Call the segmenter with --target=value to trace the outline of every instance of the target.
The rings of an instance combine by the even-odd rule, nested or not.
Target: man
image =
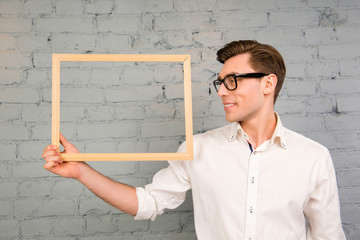
[[[108,203],[138,219],[154,219],[166,209],[177,208],[185,199],[186,190],[192,189],[194,206],[195,226],[198,239],[204,240],[235,239],[253,240],[258,239],[297,239],[345,239],[341,224],[337,186],[333,164],[328,150],[319,144],[283,127],[279,117],[274,111],[274,105],[285,77],[285,64],[279,52],[271,46],[252,41],[236,41],[228,44],[218,51],[218,60],[224,64],[218,79],[214,81],[214,85],[223,103],[227,121],[232,124],[194,136],[194,161],[169,161],[169,166],[156,174],[152,183],[142,188],[135,188],[110,180],[82,162],[61,162],[57,148],[51,145],[45,148],[43,155],[47,163],[43,166],[48,170],[65,177],[75,178]],[[60,139],[67,153],[79,151],[61,135]],[[181,144],[178,151],[183,151],[185,145]]]

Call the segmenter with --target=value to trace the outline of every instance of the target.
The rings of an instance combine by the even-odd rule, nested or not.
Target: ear
[[[265,75],[264,80],[265,82],[263,91],[264,95],[268,95],[275,92],[276,84],[277,86],[277,76],[274,74],[270,74],[266,76]]]

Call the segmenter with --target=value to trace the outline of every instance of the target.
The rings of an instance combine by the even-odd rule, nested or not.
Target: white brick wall
[[[191,54],[192,63],[194,132],[201,132],[226,124],[221,104],[212,86],[212,80],[222,67],[215,59],[216,50],[229,41],[241,39],[254,39],[275,46],[284,56],[287,66],[287,77],[276,108],[286,126],[318,141],[330,149],[338,176],[343,224],[348,240],[360,240],[360,134],[360,17],[360,2],[356,0],[325,0],[315,1],[285,0],[37,0],[0,0],[0,238],[6,240],[51,239],[68,240],[159,239],[184,240],[195,239],[193,213],[190,192],[185,203],[177,209],[168,211],[154,222],[144,221],[135,222],[132,218],[107,205],[78,183],[69,179],[62,179],[42,169],[41,150],[50,143],[51,115],[51,53],[119,53]],[[61,67],[62,93],[61,130],[82,152],[173,152],[184,138],[181,68],[177,64],[111,63],[63,63]],[[90,164],[106,175],[132,185],[141,186],[151,181],[153,174],[165,166],[165,162],[111,162]]]

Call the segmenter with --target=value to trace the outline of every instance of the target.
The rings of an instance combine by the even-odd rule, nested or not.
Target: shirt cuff
[[[138,211],[135,217],[133,218],[136,220],[145,220],[149,219],[153,221],[156,219],[157,215],[157,207],[156,202],[154,197],[143,188],[141,187],[136,187],[136,192],[138,200]]]

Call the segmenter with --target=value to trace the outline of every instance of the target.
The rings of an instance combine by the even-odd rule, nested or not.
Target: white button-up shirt
[[[180,205],[185,199],[186,191],[192,189],[196,235],[201,240],[262,240],[266,239],[281,240],[346,239],[341,225],[339,201],[334,167],[328,150],[321,145],[303,136],[283,127],[278,116],[277,125],[272,138],[252,151],[249,147],[247,134],[243,131],[239,123],[235,123],[194,136],[194,160],[186,161],[169,161],[169,166],[156,174],[152,183],[143,188],[137,187],[139,209],[135,219],[154,219],[166,209],[173,209]],[[184,151],[185,145],[179,146],[179,152]],[[305,217],[308,223],[307,228]]]

